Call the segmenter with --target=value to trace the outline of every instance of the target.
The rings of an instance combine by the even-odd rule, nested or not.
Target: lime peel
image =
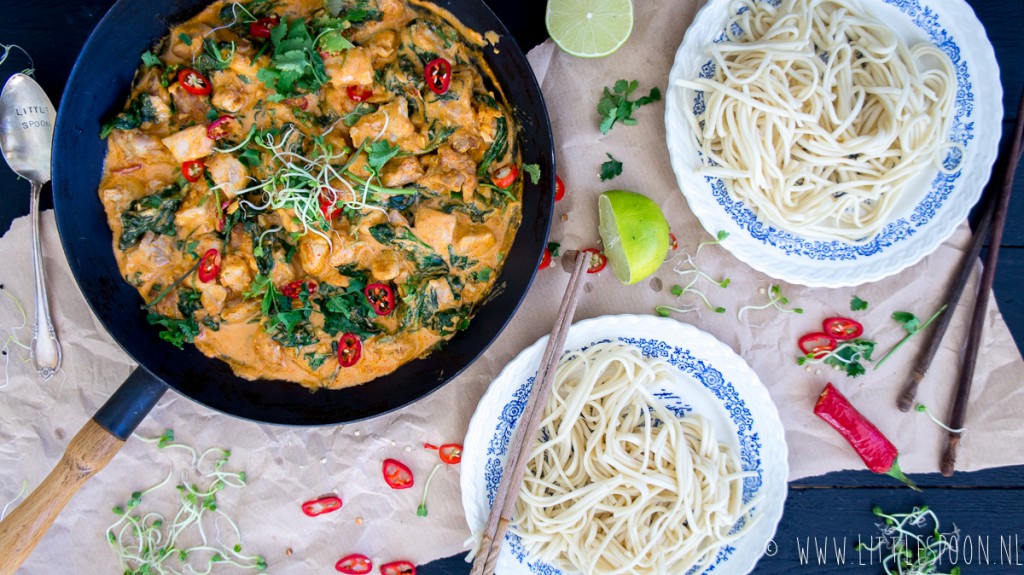
[[[665,260],[669,247],[669,225],[660,208],[653,200],[639,193],[622,190],[611,190],[599,196],[599,231],[609,264],[618,279],[625,285],[634,284],[653,274]]]

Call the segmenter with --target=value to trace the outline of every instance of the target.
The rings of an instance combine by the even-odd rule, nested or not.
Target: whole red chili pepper
[[[381,566],[380,571],[382,575],[416,575],[416,569],[415,565],[407,561],[395,561]]]
[[[875,473],[883,473],[899,480],[915,490],[921,491],[898,467],[898,449],[840,393],[832,384],[828,383],[822,392],[814,408],[814,413],[829,424],[844,437],[855,450],[870,470]]]
[[[319,498],[302,503],[302,510],[307,516],[312,517],[335,511],[341,508],[343,504],[340,498],[332,495]]]

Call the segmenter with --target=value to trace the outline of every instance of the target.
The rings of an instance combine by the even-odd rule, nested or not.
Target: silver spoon
[[[55,111],[47,95],[33,79],[23,74],[14,74],[7,82],[0,97],[0,150],[12,171],[31,182],[30,215],[32,226],[32,254],[35,277],[35,319],[31,349],[31,357],[38,374],[44,381],[50,379],[59,369],[61,362],[61,350],[49,314],[39,234],[39,199],[41,187],[51,179],[51,149],[55,118]]]

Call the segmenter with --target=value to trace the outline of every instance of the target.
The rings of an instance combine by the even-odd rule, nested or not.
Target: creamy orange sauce
[[[492,74],[478,55],[484,38],[430,5],[390,0],[220,2],[171,29],[138,72],[125,110],[111,126],[100,192],[114,238],[114,251],[124,278],[138,288],[164,338],[176,344],[194,343],[204,354],[225,360],[241,378],[289,380],[312,388],[339,388],[367,382],[428,353],[467,325],[476,308],[491,290],[520,222],[523,171],[505,191],[495,186],[510,167],[519,167],[517,128]],[[424,67],[438,57],[451,63],[450,86],[439,96],[425,84]],[[382,284],[394,294],[393,309],[379,316],[362,290],[367,284]],[[348,333],[360,340],[360,358],[348,367],[339,362],[338,343]],[[207,135],[212,122],[226,116],[224,137],[214,140]],[[212,275],[202,256],[214,250],[219,258]],[[181,69],[200,71],[200,80],[179,81]],[[198,160],[203,165],[186,180],[182,170]],[[294,70],[300,79],[292,84],[285,76]]]

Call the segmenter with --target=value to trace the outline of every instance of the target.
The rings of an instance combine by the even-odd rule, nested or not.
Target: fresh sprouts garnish
[[[823,355],[808,354],[797,358],[798,365],[819,364],[823,363],[831,366],[840,371],[844,371],[849,377],[856,377],[867,372],[861,361],[870,361],[876,344],[872,341],[858,339],[840,343],[836,348]]]
[[[694,260],[705,246],[718,244],[728,237],[728,233],[723,230],[718,232],[715,240],[702,242],[698,246],[692,255],[687,254],[684,260],[675,266],[673,270],[682,277],[693,276],[686,285],[674,285],[671,289],[671,293],[678,298],[689,293],[696,295],[703,303],[706,308],[716,313],[725,313],[726,309],[712,304],[707,294],[694,286],[703,279],[721,288],[727,288],[732,281],[727,277],[720,280],[716,280],[700,269]],[[655,308],[656,313],[662,317],[669,317],[672,312],[686,313],[698,310],[700,306],[677,307],[662,305]],[[688,264],[690,268],[683,268],[682,264]]]
[[[230,454],[227,450],[212,448],[200,454],[192,447],[174,442],[173,431],[167,430],[163,435],[153,438],[139,438],[144,441],[157,444],[158,448],[177,447],[190,452],[192,458],[187,471],[176,486],[179,508],[171,520],[154,511],[142,511],[141,506],[145,497],[160,491],[171,482],[175,472],[171,469],[163,481],[145,490],[133,492],[125,504],[113,508],[113,513],[119,517],[106,531],[107,542],[117,554],[122,572],[168,575],[209,574],[215,565],[230,565],[242,569],[264,572],[268,566],[262,556],[244,554],[239,527],[217,504],[216,494],[226,489],[242,489],[246,483],[245,472],[225,470]],[[221,534],[226,534],[229,541],[222,541]]]
[[[900,324],[908,333],[874,365],[874,369],[877,369],[915,334],[923,330],[939,316],[943,312],[947,309],[948,304],[944,304],[927,320],[922,324],[916,316],[910,312],[898,311],[893,313],[891,317]]]
[[[949,560],[949,552],[957,553],[958,532],[954,524],[953,532],[941,533],[938,517],[927,507],[915,507],[910,513],[900,514],[886,514],[879,506],[875,506],[872,511],[877,516],[883,519],[885,523],[879,525],[882,534],[873,545],[857,544],[857,551],[880,552],[884,547],[889,553],[882,561],[886,575],[916,575],[960,575],[960,568],[954,565],[947,574],[938,571],[944,553]],[[934,525],[930,530],[929,523]]]
[[[915,408],[916,411],[920,413],[924,413],[937,425],[943,429],[951,433],[961,433],[965,431],[965,428],[952,428],[934,416],[924,404],[918,404]]]
[[[803,308],[791,308],[785,307],[790,303],[789,299],[781,294],[781,287],[777,284],[772,284],[768,290],[760,289],[759,293],[767,293],[768,297],[768,302],[762,305],[750,305],[742,307],[737,313],[737,319],[743,321],[743,314],[749,311],[769,309],[774,308],[781,313],[792,313],[803,314]]]
[[[14,303],[20,317],[20,324],[12,327],[8,328],[8,334],[3,343],[0,353],[3,357],[4,369],[4,383],[0,385],[0,389],[6,388],[9,384],[9,367],[13,350],[12,345],[25,351],[30,351],[30,346],[22,341],[18,338],[18,331],[27,328],[27,315],[25,310],[19,299],[0,285],[0,290],[10,301]]]
[[[20,46],[13,44],[8,45],[0,43],[0,67],[5,63],[9,56],[11,51],[15,49],[23,53],[29,59],[30,67],[23,70],[22,73],[26,75],[33,75],[35,70],[34,62],[30,54],[25,49]]]
[[[5,518],[8,511],[16,502],[27,494],[28,490],[28,482],[26,479],[22,484],[22,485],[18,492],[3,508],[0,512],[0,522]]]
[[[429,488],[432,480],[437,471],[445,465],[443,463],[439,463],[434,466],[425,483],[420,505],[417,510],[417,516],[424,517],[428,515],[426,500]]]

